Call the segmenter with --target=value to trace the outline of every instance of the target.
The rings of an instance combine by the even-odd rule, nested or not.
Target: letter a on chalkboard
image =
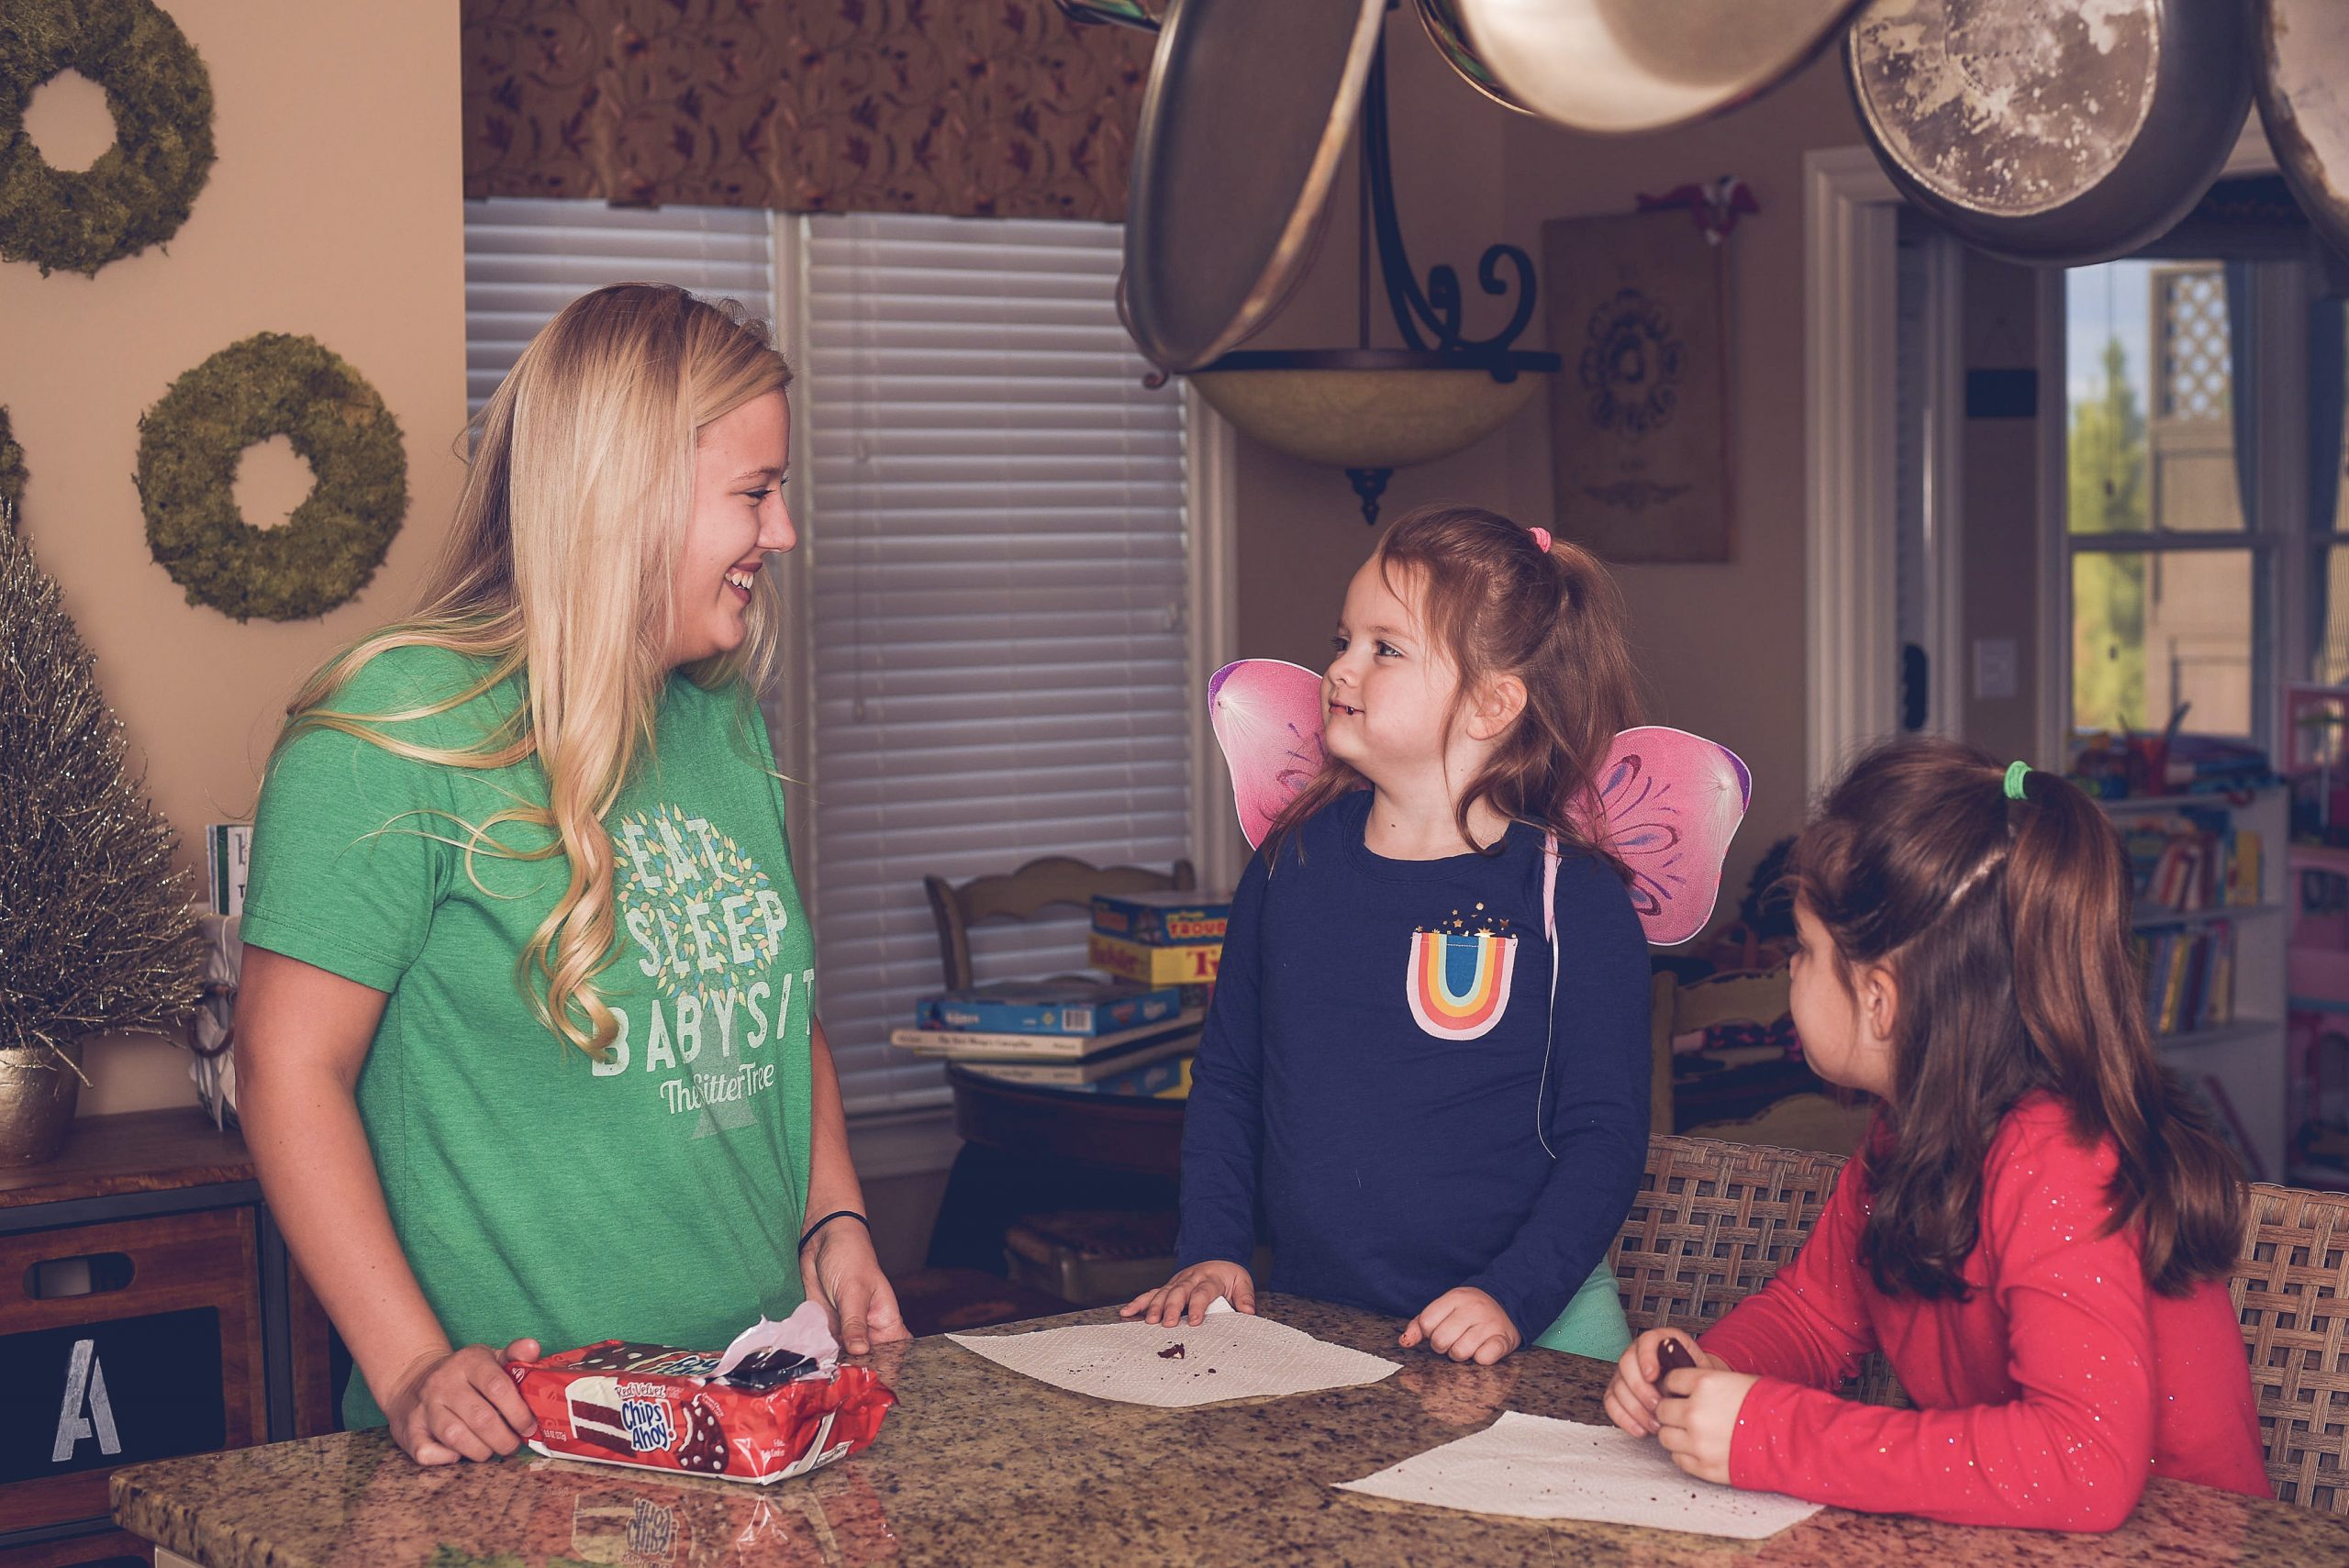
[[[77,1340],[72,1352],[61,1410],[52,1452],[52,1462],[64,1462],[71,1459],[81,1440],[95,1435],[104,1454],[118,1454],[123,1448],[115,1424],[102,1368],[95,1356],[94,1340]],[[86,1399],[88,1416],[82,1412]]]

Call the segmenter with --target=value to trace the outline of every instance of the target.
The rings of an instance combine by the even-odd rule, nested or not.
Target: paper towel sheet
[[[1047,1329],[1010,1336],[949,1335],[955,1343],[999,1364],[1060,1388],[1113,1401],[1166,1407],[1181,1407],[1243,1398],[1286,1396],[1374,1383],[1397,1371],[1397,1362],[1317,1340],[1304,1331],[1258,1317],[1236,1313],[1219,1297],[1200,1326],[1154,1327],[1140,1320]]]
[[[1743,1491],[1695,1479],[1677,1469],[1658,1443],[1614,1429],[1506,1411],[1491,1427],[1433,1449],[1340,1488],[1397,1500],[1520,1518],[1613,1523],[1748,1540],[1766,1538],[1815,1514],[1820,1507],[1776,1494]]]

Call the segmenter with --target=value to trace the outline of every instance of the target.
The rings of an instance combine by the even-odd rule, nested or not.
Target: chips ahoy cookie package
[[[865,1366],[841,1366],[820,1305],[808,1303],[782,1323],[762,1319],[720,1353],[611,1340],[508,1368],[540,1427],[529,1446],[543,1454],[766,1484],[811,1471],[872,1444],[896,1396]]]

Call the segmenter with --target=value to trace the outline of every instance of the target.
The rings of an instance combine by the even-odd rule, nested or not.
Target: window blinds
[[[771,216],[762,211],[705,207],[616,209],[596,201],[492,198],[464,202],[468,412],[477,412],[540,328],[572,300],[598,287],[623,282],[670,283],[709,299],[731,299],[763,320],[774,317],[775,297]]]
[[[862,215],[806,219],[795,406],[793,508],[805,538],[814,668],[786,670],[814,726],[812,863],[800,868],[818,940],[818,999],[852,1115],[919,1110],[946,1101],[941,1071],[886,1043],[941,976],[923,874],[962,881],[1050,854],[1160,867],[1188,852],[1189,799],[1185,462],[1182,401],[1172,385],[1151,391],[1113,306],[1122,236],[1114,225]],[[720,208],[613,209],[599,203],[495,198],[465,202],[469,411],[477,411],[536,331],[573,297],[615,281],[666,282],[772,315],[777,266],[769,214]],[[1021,927],[985,926],[973,934],[980,979],[1044,976],[1083,967],[1085,917],[1073,911]]]
[[[1152,390],[1114,308],[1122,239],[1117,225],[852,214],[806,221],[804,387],[796,462],[807,485],[794,500],[809,543],[813,627],[814,864],[819,1005],[852,1112],[910,1111],[947,1098],[941,1070],[886,1043],[941,978],[937,936],[920,879],[1007,873],[1041,855],[1163,867],[1186,853],[1190,832],[1185,463],[1182,401],[1172,384]],[[978,979],[1033,978],[1083,968],[1085,916],[1071,912],[1025,925],[990,924],[972,933]]]

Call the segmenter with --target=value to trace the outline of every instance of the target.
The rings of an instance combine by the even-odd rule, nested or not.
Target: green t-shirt
[[[599,1064],[539,1023],[517,982],[519,954],[566,884],[569,862],[466,853],[451,842],[518,800],[543,806],[547,784],[535,761],[492,772],[421,763],[336,730],[308,729],[273,760],[258,806],[242,939],[388,994],[359,1084],[358,1101],[397,1237],[429,1301],[455,1345],[536,1337],[551,1351],[608,1338],[717,1349],[760,1314],[781,1318],[803,1298],[796,1257],[808,1181],[813,945],[793,877],[765,728],[745,690],[709,692],[673,676],[662,696],[652,755],[641,757],[605,825],[613,840],[617,937],[597,987],[623,1022],[607,1061]],[[331,700],[334,710],[366,717],[422,707],[471,687],[481,665],[442,650],[403,648],[377,656]],[[518,678],[445,715],[382,728],[429,746],[465,746],[524,700]],[[384,1418],[357,1375],[344,1402],[349,1425],[380,1425]],[[552,832],[505,822],[489,830],[510,850],[548,843]]]

